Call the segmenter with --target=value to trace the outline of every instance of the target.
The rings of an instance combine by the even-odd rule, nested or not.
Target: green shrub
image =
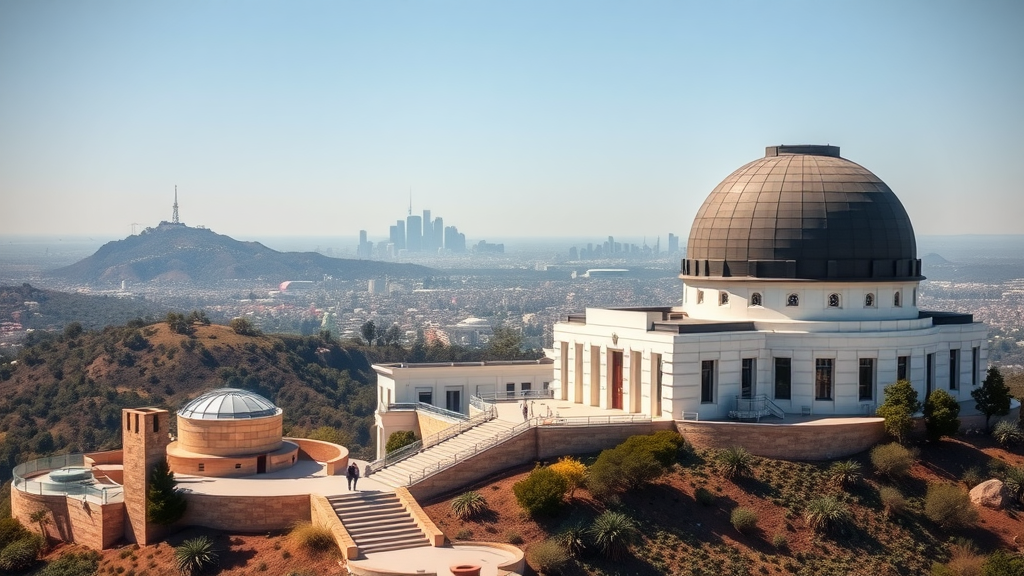
[[[927,437],[931,441],[937,441],[944,437],[951,437],[956,435],[960,427],[959,413],[960,406],[957,400],[945,390],[939,389],[932,392],[928,397],[924,405],[924,413]]]
[[[639,531],[634,520],[622,513],[610,511],[606,511],[596,518],[588,531],[596,548],[607,558],[614,560],[623,558],[628,554],[630,546],[636,541],[639,535]]]
[[[0,518],[0,551],[9,544],[13,542],[30,536],[32,533],[23,526],[20,521],[12,517]]]
[[[747,508],[737,507],[732,512],[730,516],[730,520],[735,529],[742,533],[746,533],[757,527],[758,517],[755,512]]]
[[[562,503],[569,486],[563,477],[547,467],[538,467],[531,472],[527,478],[513,484],[513,492],[520,506],[530,515],[541,514],[550,514],[557,510]]]
[[[918,400],[918,394],[909,381],[905,380],[900,380],[895,383],[889,385],[884,388],[884,402],[876,411],[877,415],[883,418],[886,432],[895,438],[899,443],[903,443],[913,426],[913,414],[921,410],[921,404]]]
[[[487,503],[481,494],[475,491],[467,491],[454,498],[451,502],[451,508],[453,513],[460,519],[468,519],[478,515],[487,509]]]
[[[38,573],[38,576],[92,576],[96,573],[100,558],[99,552],[90,551],[81,553],[70,552],[62,555],[55,560],[51,562]]]
[[[506,533],[506,538],[507,542],[511,544],[516,545],[523,544],[524,540],[522,536],[519,532],[514,530],[511,530]]]
[[[915,460],[914,452],[897,443],[891,443],[874,447],[870,453],[870,458],[876,473],[893,478],[905,477],[909,472]]]
[[[925,499],[924,511],[926,516],[941,527],[947,529],[971,526],[978,521],[978,513],[971,502],[968,493],[955,485],[940,483],[931,483],[928,487]]]
[[[896,515],[902,513],[906,508],[906,501],[904,496],[897,488],[889,486],[882,486],[879,490],[879,497],[882,504],[884,513],[888,516]]]
[[[961,476],[961,480],[968,488],[972,488],[985,481],[986,477],[979,466],[972,466],[965,470]]]
[[[807,504],[804,514],[805,520],[808,526],[814,531],[829,533],[842,532],[851,519],[851,515],[848,506],[843,502],[832,496],[827,496],[812,500]]]
[[[971,393],[972,398],[976,401],[976,409],[986,417],[985,427],[988,431],[991,416],[1004,416],[1008,414],[1011,404],[1011,392],[998,368],[993,366],[989,368],[981,387],[974,389]]]
[[[388,438],[385,447],[386,453],[391,453],[415,442],[416,440],[415,433],[412,431],[401,430],[392,433]]]
[[[473,534],[472,530],[468,528],[463,528],[458,531],[455,536],[455,540],[467,540],[472,538]]]
[[[750,475],[753,469],[753,463],[754,457],[745,448],[737,446],[733,446],[719,452],[717,459],[720,465],[722,475],[727,478],[742,477]]]
[[[1006,447],[1019,444],[1024,442],[1024,430],[1022,430],[1017,422],[1012,422],[1003,420],[996,423],[992,433],[993,438],[1000,444]]]
[[[570,557],[566,550],[554,539],[549,538],[531,546],[527,552],[531,565],[545,575],[549,575],[560,574],[570,560]]]
[[[579,558],[586,549],[586,544],[588,533],[586,527],[581,524],[572,524],[558,534],[556,538],[557,542],[562,546],[570,557],[575,558]]]
[[[337,552],[338,548],[332,532],[327,526],[320,524],[316,524],[309,522],[299,522],[291,530],[290,535],[299,547],[303,548],[312,553],[317,554],[329,552]]]
[[[1024,573],[1024,557],[1002,550],[997,550],[985,560],[982,576],[1017,576]]]
[[[1019,501],[1024,497],[1024,467],[1008,467],[1005,471],[1003,477],[1004,486],[1012,498]]]
[[[710,491],[703,487],[695,489],[694,496],[695,500],[700,504],[705,507],[713,505],[716,500],[716,496]]]
[[[599,498],[606,498],[620,491],[639,488],[659,477],[678,459],[679,454],[686,446],[685,440],[675,431],[662,431],[654,434],[633,436],[614,448],[602,451],[598,458],[588,471],[587,484],[593,494]]]
[[[861,479],[861,465],[855,461],[849,460],[834,462],[827,471],[830,483],[840,488],[845,488],[855,484]]]
[[[787,549],[789,545],[787,536],[782,533],[776,533],[772,538],[772,544],[776,549],[783,550]]]
[[[14,572],[23,570],[31,566],[35,561],[39,553],[43,547],[43,540],[41,536],[34,534],[19,538],[7,544],[0,552],[0,570]]]
[[[182,576],[193,576],[202,572],[216,564],[218,559],[218,553],[214,550],[212,541],[207,536],[201,536],[196,538],[185,540],[182,544],[175,548],[175,560],[176,566]]]

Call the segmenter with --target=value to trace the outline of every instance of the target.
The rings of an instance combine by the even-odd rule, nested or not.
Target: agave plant
[[[849,460],[839,461],[833,463],[828,470],[829,481],[834,485],[840,488],[845,488],[855,484],[861,479],[861,465],[855,461]]]
[[[717,457],[722,468],[722,474],[728,478],[741,477],[750,475],[753,469],[753,455],[748,452],[744,447],[734,446],[721,451]]]
[[[213,542],[207,537],[201,536],[196,538],[185,540],[182,544],[175,548],[175,559],[177,568],[182,576],[194,576],[201,573],[207,568],[217,564],[218,554],[213,548]]]
[[[807,525],[814,530],[820,532],[835,532],[842,531],[851,518],[851,514],[847,505],[836,497],[828,496],[812,500],[806,506],[804,515]]]
[[[634,520],[625,514],[611,511],[606,511],[596,518],[588,531],[595,545],[605,557],[614,560],[623,558],[628,552],[630,545],[639,537],[639,531]]]
[[[558,542],[572,558],[579,558],[586,549],[587,532],[587,528],[580,524],[573,524],[562,531],[557,537]]]
[[[452,512],[459,518],[464,520],[475,516],[487,509],[487,503],[481,494],[475,491],[467,491],[454,498],[451,503]]]
[[[1024,441],[1024,432],[1016,422],[1004,421],[999,421],[995,426],[992,432],[993,438],[1000,444],[1004,446],[1019,444]]]

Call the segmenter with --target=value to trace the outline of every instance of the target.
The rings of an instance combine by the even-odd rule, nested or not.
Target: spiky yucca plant
[[[848,507],[844,502],[833,496],[827,496],[812,500],[806,506],[804,515],[807,525],[814,530],[820,532],[841,532],[852,517]]]
[[[487,509],[487,503],[483,496],[475,491],[467,491],[454,498],[451,502],[451,508],[453,513],[459,518],[464,520],[475,516]]]
[[[754,457],[744,447],[734,446],[721,451],[718,456],[718,460],[722,468],[722,473],[726,478],[742,477],[750,475],[753,469],[753,463]]]
[[[639,531],[634,520],[625,514],[611,511],[606,511],[596,518],[588,531],[596,547],[606,557],[613,560],[620,559],[627,555],[631,544],[638,538]]]
[[[835,486],[839,488],[846,488],[855,484],[861,479],[861,465],[855,461],[849,460],[839,461],[833,463],[828,470],[829,481]]]
[[[218,553],[214,550],[212,541],[207,536],[202,536],[185,541],[175,549],[175,556],[176,566],[182,576],[194,576],[201,573],[206,569],[216,564],[218,559]]]

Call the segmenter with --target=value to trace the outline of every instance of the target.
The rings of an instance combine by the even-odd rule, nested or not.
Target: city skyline
[[[361,228],[377,237],[412,196],[473,239],[679,235],[684,243],[700,202],[735,167],[763,156],[764,146],[803,143],[839,145],[844,157],[868,167],[891,186],[906,206],[918,235],[1021,233],[1017,214],[1024,210],[1024,126],[1023,5],[1009,0],[974,4],[919,1],[897,3],[652,3],[628,7],[611,3],[405,4],[144,3],[0,3],[0,119],[0,229],[6,234],[121,236],[170,218],[170,198],[177,184],[182,221],[236,237],[356,236]]]

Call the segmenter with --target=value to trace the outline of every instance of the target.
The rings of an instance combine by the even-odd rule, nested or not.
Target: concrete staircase
[[[370,477],[386,485],[394,487],[405,486],[409,485],[409,476],[412,472],[417,474],[426,468],[435,465],[440,461],[459,453],[470,451],[479,443],[490,440],[500,433],[510,430],[515,425],[511,423],[495,419],[479,425],[422,451],[412,456],[374,472]]]
[[[429,546],[429,541],[395,494],[390,492],[358,492],[327,498],[335,512],[362,554]]]

